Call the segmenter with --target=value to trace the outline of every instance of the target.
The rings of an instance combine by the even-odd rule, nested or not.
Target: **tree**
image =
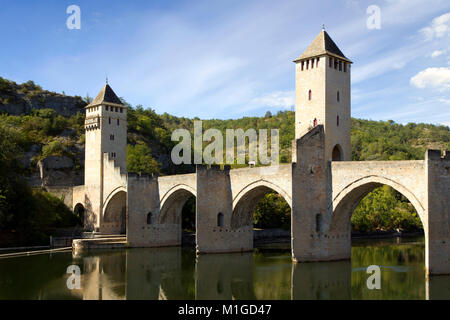
[[[86,104],[90,104],[93,100],[93,98],[87,93],[85,97],[83,99]]]
[[[151,150],[145,145],[141,144],[134,145],[136,146],[128,145],[127,148],[127,168],[128,172],[140,173],[144,173],[151,174],[160,172],[160,164],[153,158],[151,154]]]
[[[269,193],[258,203],[255,209],[254,216],[254,226],[260,228],[278,228],[289,229],[290,225],[290,220],[291,210],[289,206],[282,196],[276,193]]]

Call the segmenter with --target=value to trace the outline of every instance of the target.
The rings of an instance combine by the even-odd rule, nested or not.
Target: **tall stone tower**
[[[126,171],[127,121],[127,108],[122,103],[108,84],[106,84],[97,96],[90,104],[85,107],[86,112],[85,129],[85,202],[87,214],[85,221],[85,227],[90,230],[99,230],[102,221],[104,186],[105,179],[103,174],[104,170],[104,154],[107,154],[109,159],[114,160],[115,165]]]
[[[294,60],[296,67],[296,106],[295,123],[296,140],[316,125],[323,124],[325,132],[325,156],[327,161],[351,160],[350,132],[351,122],[351,106],[350,75],[352,63],[340,50],[325,30],[323,29],[301,56]]]

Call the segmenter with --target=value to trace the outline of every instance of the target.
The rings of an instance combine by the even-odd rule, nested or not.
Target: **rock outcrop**
[[[18,84],[12,81],[7,80],[0,77],[0,113],[7,113],[11,115],[17,115],[28,114],[34,109],[53,109],[59,114],[65,116],[71,116],[79,112],[84,112],[84,107],[86,104],[80,96],[68,96],[44,90],[30,81],[23,84]]]

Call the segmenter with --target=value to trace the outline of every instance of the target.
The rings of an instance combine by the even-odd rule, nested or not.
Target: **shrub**
[[[43,157],[52,156],[59,156],[63,154],[63,147],[60,141],[55,140],[46,145],[42,148],[42,153]]]

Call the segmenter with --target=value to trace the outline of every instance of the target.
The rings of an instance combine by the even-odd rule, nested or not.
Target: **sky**
[[[246,0],[128,1],[0,0],[0,76],[20,83],[31,80],[48,90],[74,95],[95,97],[105,83],[106,76],[115,93],[134,106],[139,105],[178,116],[225,119],[264,115],[267,111],[294,110],[295,70],[293,60],[301,54],[322,29],[322,24],[344,54],[354,62],[352,69],[352,117],[376,120],[393,120],[400,123],[419,122],[450,125],[450,0],[398,0],[286,1]],[[69,29],[66,23],[72,12],[65,12],[70,5],[76,5],[81,9],[80,29]],[[367,9],[375,4],[379,9],[379,28],[368,28],[368,20],[373,22],[373,11]]]

